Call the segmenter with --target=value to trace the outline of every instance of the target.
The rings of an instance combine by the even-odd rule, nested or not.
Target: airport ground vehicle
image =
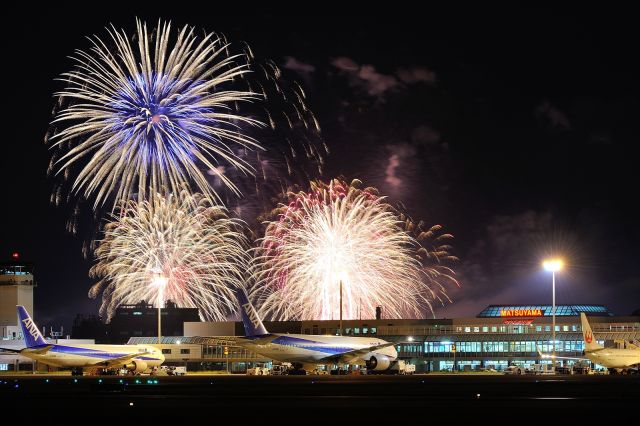
[[[593,372],[589,365],[582,365],[578,364],[573,366],[573,370],[574,374],[593,374]]]
[[[186,366],[173,366],[163,365],[158,369],[153,371],[151,375],[160,375],[177,376],[181,376],[186,375],[187,370]]]
[[[166,366],[161,366],[160,368],[156,368],[152,370],[150,374],[153,376],[166,376],[170,375],[169,371],[167,368],[163,368]]]
[[[272,366],[271,373],[273,375],[284,375],[288,374],[288,372],[292,367],[290,363],[284,363],[280,364],[275,364]]]
[[[407,363],[401,360],[397,363],[403,362],[404,364],[404,368],[400,369],[398,374],[405,375],[411,375],[415,373],[416,367],[415,365]]]
[[[504,374],[510,374],[519,375],[523,374],[523,370],[521,367],[514,365],[510,365],[512,366],[508,366],[504,371]]]
[[[185,366],[176,366],[172,368],[172,373],[171,375],[179,376],[183,376],[186,375],[187,371],[187,367]]]
[[[547,374],[554,374],[553,365],[551,364],[533,364],[527,371],[528,374],[542,375]]]
[[[258,366],[251,368],[247,369],[246,375],[257,375],[261,376],[266,375],[270,375],[271,373],[269,369],[267,367],[263,366]]]

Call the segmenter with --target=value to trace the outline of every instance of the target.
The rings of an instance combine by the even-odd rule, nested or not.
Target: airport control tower
[[[9,261],[0,262],[0,339],[17,339],[22,338],[17,316],[16,305],[23,305],[29,312],[33,313],[33,290],[36,285],[33,275],[34,265],[23,261],[20,257],[19,253],[13,253]]]

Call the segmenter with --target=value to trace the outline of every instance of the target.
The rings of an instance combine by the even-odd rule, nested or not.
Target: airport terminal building
[[[552,307],[548,305],[491,305],[472,318],[436,319],[379,319],[343,321],[344,335],[355,336],[375,336],[385,340],[395,342],[399,357],[416,365],[416,372],[458,370],[503,369],[512,364],[524,366],[542,362],[537,351],[552,352]],[[162,347],[168,364],[187,365],[189,370],[228,370],[240,373],[256,363],[267,363],[271,361],[247,350],[233,346],[231,337],[244,335],[242,322],[185,322],[183,336],[163,337]],[[597,340],[607,346],[613,347],[640,340],[640,316],[615,316],[603,305],[556,305],[556,352],[561,357],[582,357],[583,344],[579,313],[586,312]],[[314,335],[339,335],[339,320],[325,321],[305,321],[265,322],[266,329],[275,333],[296,333]],[[128,343],[157,343],[157,337],[133,337]]]
[[[541,361],[538,352],[552,352],[552,307],[548,305],[490,305],[473,318],[433,319],[364,319],[343,321],[343,334],[357,337],[374,336],[395,343],[399,357],[415,365],[417,372],[456,370],[503,369],[512,364],[524,366],[548,361]],[[240,373],[257,363],[268,363],[272,361],[242,348],[233,346],[233,337],[245,335],[242,322],[198,322],[197,310],[167,306],[162,312],[163,335],[161,347],[168,364],[187,365],[189,370],[228,370]],[[556,352],[561,357],[582,357],[583,345],[579,313],[586,312],[597,341],[609,347],[620,347],[628,342],[637,343],[640,339],[640,311],[631,316],[616,316],[603,305],[556,305]],[[24,347],[15,307],[22,304],[33,313],[34,265],[21,260],[18,253],[14,253],[10,261],[0,263],[0,337],[3,348],[20,349]],[[156,309],[145,303],[119,307],[114,323],[107,330],[97,318],[89,322],[84,334],[74,332],[76,339],[58,339],[58,343],[68,344],[101,342],[157,344],[156,329]],[[304,321],[264,322],[269,332],[315,335],[339,335],[340,322],[336,320],[322,321]],[[32,360],[9,351],[0,351],[0,370],[37,369]]]

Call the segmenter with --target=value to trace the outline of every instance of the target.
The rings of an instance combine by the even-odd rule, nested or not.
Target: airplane
[[[610,348],[606,348],[602,345],[598,344],[585,314],[581,313],[581,321],[584,344],[584,354],[588,360],[594,363],[608,368],[610,373],[633,372],[638,372],[638,365],[640,365],[640,348],[629,343],[629,348],[624,349]],[[566,359],[585,360],[585,358],[555,357],[558,359]],[[540,354],[545,358],[552,358],[552,355]]]
[[[91,344],[52,344],[46,342],[24,306],[17,305],[17,311],[26,345],[25,349],[19,350],[4,348],[0,348],[4,350],[18,353],[23,356],[50,366],[72,368],[72,375],[83,375],[83,370],[94,371],[104,369],[127,368],[132,374],[141,373],[160,366],[165,359],[160,349],[145,345],[113,345]]]
[[[269,333],[264,326],[255,309],[248,299],[243,290],[237,290],[236,294],[239,302],[242,320],[245,330],[246,337],[238,337],[233,343],[238,346],[243,347],[268,358],[278,361],[291,363],[295,367],[294,374],[305,374],[307,370],[318,364],[340,364],[365,365],[369,371],[381,372],[390,368],[398,358],[394,343],[371,337],[320,336],[316,335],[292,334],[281,334]]]

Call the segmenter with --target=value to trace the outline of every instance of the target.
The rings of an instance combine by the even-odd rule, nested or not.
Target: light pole
[[[160,270],[157,269],[153,271],[152,285],[158,287],[157,299],[156,300],[158,311],[158,345],[162,344],[161,343],[161,309],[164,302],[164,289],[168,281],[168,278],[164,276]]]
[[[552,272],[552,338],[552,355],[554,370],[555,372],[556,356],[556,336],[555,305],[555,272],[561,270],[563,266],[563,260],[555,258],[557,259],[544,260],[543,265],[545,270]]]
[[[341,279],[339,284],[340,286],[340,310],[339,327],[339,331],[340,329],[339,335],[342,336],[343,334],[343,325],[342,306],[342,281]]]

